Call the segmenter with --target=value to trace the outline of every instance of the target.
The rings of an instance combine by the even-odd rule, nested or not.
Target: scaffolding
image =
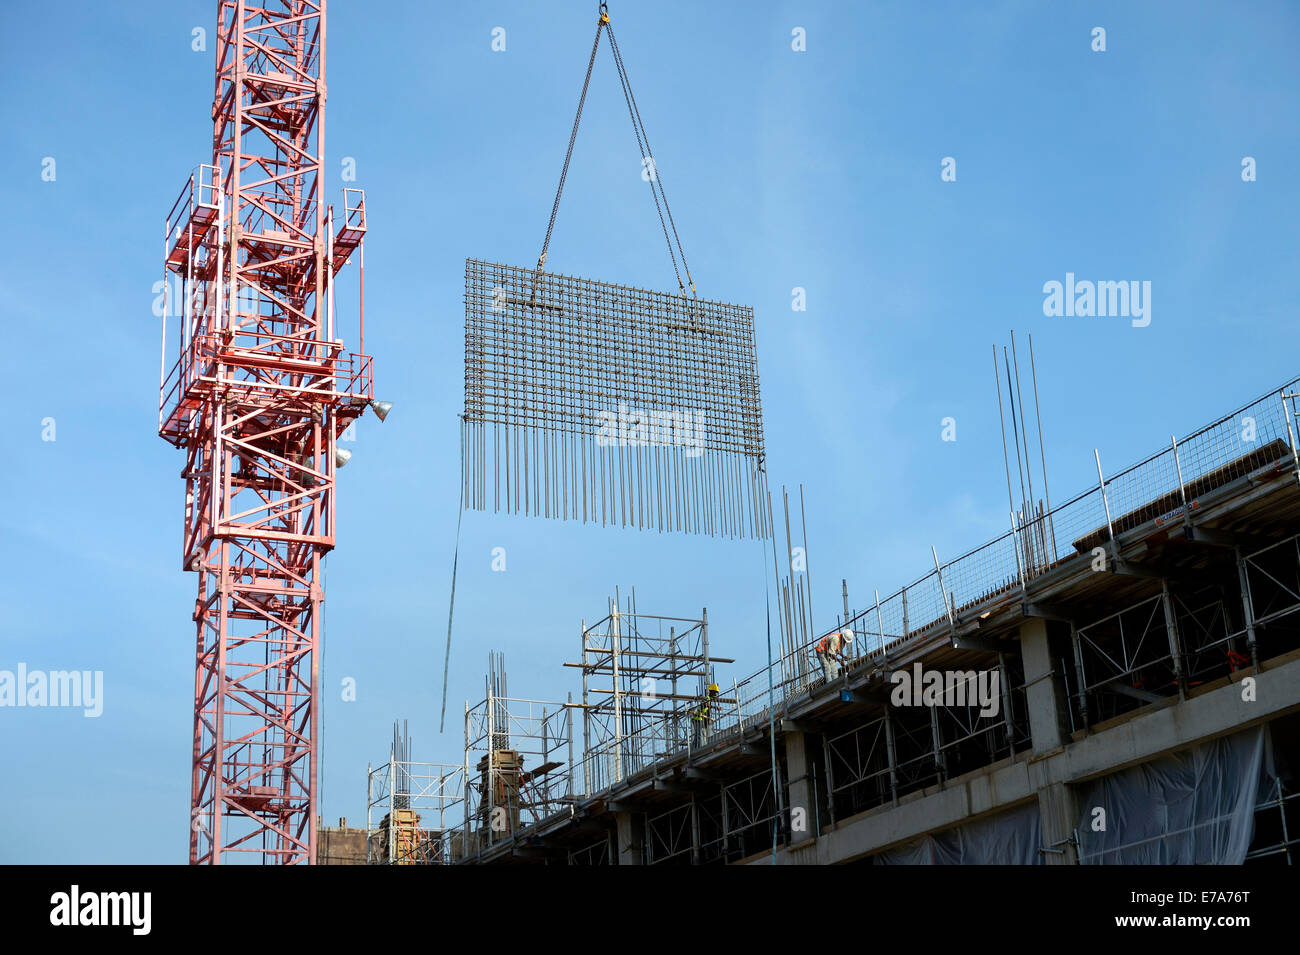
[[[503,653],[491,652],[484,699],[475,706],[466,705],[463,773],[466,781],[462,844],[467,853],[475,853],[569,807],[576,795],[573,785],[574,747],[572,701],[549,702],[509,697]]]
[[[691,792],[689,801],[666,810],[645,814],[645,844],[643,862],[647,865],[694,865],[733,861],[770,847],[774,825],[788,832],[788,809],[778,791],[781,775],[774,776],[769,768],[730,782],[703,783]]]
[[[394,725],[393,738],[387,762],[378,767],[367,767],[367,865],[435,865],[448,864],[463,855],[456,830],[462,818],[459,808],[464,803],[466,789],[464,767],[459,765],[415,762],[411,758],[411,741],[404,723]]]
[[[1300,534],[1251,548],[1223,545],[1219,559],[1223,578],[1237,577],[1236,591],[1218,582],[1203,583],[1193,576],[1160,579],[1157,592],[1134,601],[1095,620],[1070,626],[1073,665],[1061,664],[1070,686],[1072,728],[1087,727],[1168,697],[1185,695],[1196,687],[1249,667],[1257,668],[1259,661],[1292,644],[1300,634]]]
[[[617,589],[604,616],[593,624],[581,623],[581,661],[564,663],[581,671],[583,727],[582,787],[587,794],[617,782],[671,753],[704,745],[729,707],[734,707],[734,695],[708,698],[708,686],[716,683],[715,664],[735,661],[710,655],[706,608],[698,619],[639,613],[634,589],[622,607]]]

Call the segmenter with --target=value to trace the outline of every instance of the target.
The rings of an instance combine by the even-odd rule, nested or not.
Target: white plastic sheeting
[[[1253,836],[1253,818],[1265,756],[1266,727],[1258,727],[1165,756],[1102,778],[1080,788],[1078,830],[1080,863],[1109,865],[1174,864],[1242,864]],[[1104,830],[1094,831],[1097,808],[1104,810]]]
[[[982,865],[994,864],[1007,865],[1041,864],[1042,860],[1038,802],[1033,802],[996,815],[922,837],[911,842],[878,854],[875,860],[878,865],[936,865],[949,864]]]

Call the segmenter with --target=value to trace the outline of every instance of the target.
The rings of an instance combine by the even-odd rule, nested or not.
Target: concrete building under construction
[[[1056,506],[1022,499],[1006,534],[934,569],[905,588],[853,610],[846,583],[835,632],[849,637],[833,664],[814,628],[806,568],[782,580],[773,533],[780,652],[773,664],[742,680],[721,677],[718,667],[733,662],[710,647],[708,615],[671,617],[641,612],[635,595],[615,595],[595,623],[582,622],[571,667],[581,676],[581,696],[548,703],[509,696],[502,659],[493,656],[482,702],[464,709],[465,749],[461,764],[417,764],[400,738],[370,777],[370,863],[584,864],[967,863],[1082,864],[1291,862],[1300,852],[1300,469],[1296,379],[1110,477],[1101,471],[1094,487]]]

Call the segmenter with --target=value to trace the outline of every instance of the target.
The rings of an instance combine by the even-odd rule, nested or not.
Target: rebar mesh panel
[[[672,531],[766,537],[764,450],[752,309],[488,262],[467,259],[464,448],[465,507]]]

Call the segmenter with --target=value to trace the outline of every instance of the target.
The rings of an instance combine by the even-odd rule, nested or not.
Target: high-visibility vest
[[[816,644],[815,648],[818,653],[824,654],[828,652],[835,653],[841,652],[845,643],[844,631],[836,631],[825,636]]]

